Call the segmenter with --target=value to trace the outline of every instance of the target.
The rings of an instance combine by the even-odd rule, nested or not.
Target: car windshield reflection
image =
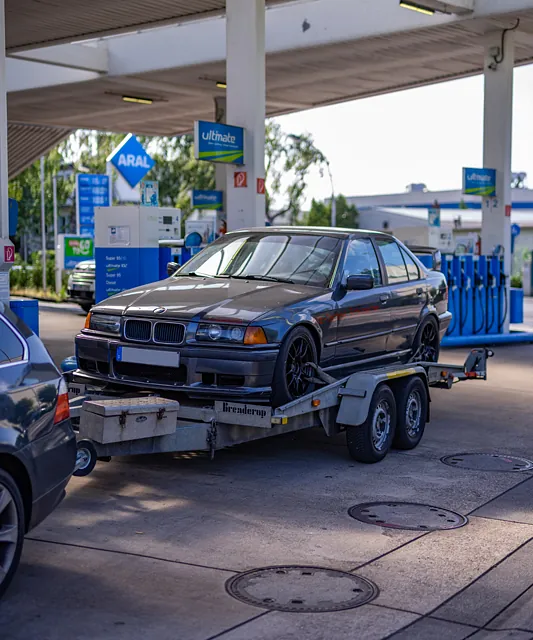
[[[279,234],[258,233],[249,235],[229,236],[209,246],[186,264],[173,277],[185,276],[257,280],[324,287],[329,285],[336,265],[341,243],[338,238],[300,234]]]

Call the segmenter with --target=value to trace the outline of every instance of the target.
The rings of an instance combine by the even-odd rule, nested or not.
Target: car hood
[[[137,317],[144,316],[153,318],[155,309],[166,309],[157,316],[163,318],[176,318],[195,321],[203,320],[224,322],[249,323],[270,312],[321,294],[323,290],[311,286],[263,281],[190,277],[178,277],[139,287],[116,295],[96,305],[92,310]]]

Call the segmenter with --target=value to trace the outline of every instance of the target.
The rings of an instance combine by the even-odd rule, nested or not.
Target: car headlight
[[[85,328],[99,332],[120,335],[121,317],[119,316],[109,315],[94,313],[89,313],[86,321]]]
[[[196,333],[196,338],[198,341],[211,342],[222,342],[249,345],[257,345],[268,344],[264,330],[260,327],[246,327],[221,325],[213,323],[200,323]]]
[[[219,342],[243,343],[246,331],[246,327],[236,326],[227,326],[216,324],[201,323],[198,327],[196,334],[196,339],[200,341]]]

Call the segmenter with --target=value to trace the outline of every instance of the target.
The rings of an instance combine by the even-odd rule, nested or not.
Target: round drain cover
[[[468,519],[460,514],[434,506],[416,503],[398,502],[391,502],[362,503],[351,507],[348,512],[351,517],[362,522],[388,528],[421,531],[429,531],[453,529],[461,527],[468,523]]]
[[[378,588],[370,581],[352,574],[330,569],[307,566],[276,566],[257,569],[236,575],[227,581],[226,588],[229,594],[245,603],[273,610],[289,612],[331,612],[354,608],[369,602],[378,595]]]
[[[498,454],[480,453],[464,453],[448,456],[441,458],[442,462],[450,466],[471,470],[486,471],[511,472],[518,472],[527,471],[533,469],[533,462],[529,460],[512,456]]]

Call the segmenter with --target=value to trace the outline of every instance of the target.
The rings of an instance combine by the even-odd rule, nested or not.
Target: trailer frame
[[[409,388],[408,381],[415,377],[419,378],[427,392],[426,406],[418,407],[426,414],[421,418],[422,432],[411,448],[417,445],[423,434],[423,429],[430,418],[430,389],[438,388],[449,389],[458,382],[487,379],[487,360],[494,355],[489,348],[472,349],[463,365],[422,362],[398,363],[355,372],[341,379],[334,379],[315,365],[310,380],[316,387],[312,392],[278,408],[263,405],[215,400],[212,406],[179,403],[175,432],[169,434],[135,439],[122,439],[104,444],[84,435],[83,423],[89,419],[89,402],[115,400],[121,396],[105,394],[97,389],[86,388],[81,390],[80,385],[70,384],[69,391],[82,391],[81,395],[73,396],[69,403],[74,426],[79,422],[78,438],[78,453],[75,475],[89,475],[98,460],[109,460],[115,456],[120,456],[192,451],[207,451],[213,458],[217,450],[263,438],[320,426],[328,436],[364,427],[375,428],[368,420],[379,420],[391,430],[385,450],[376,455],[360,455],[351,448],[348,436],[348,447],[353,458],[362,462],[376,462],[385,457],[391,447],[397,422],[396,417],[396,405],[405,404],[404,391]],[[390,411],[388,417],[385,402],[376,416],[370,415],[377,392],[385,386],[394,394],[394,402],[389,399]],[[122,414],[125,423],[129,407],[139,399],[129,397],[124,399]],[[160,394],[150,394],[152,398],[164,397]],[[419,396],[424,396],[419,385]],[[160,411],[165,411],[163,402]]]

